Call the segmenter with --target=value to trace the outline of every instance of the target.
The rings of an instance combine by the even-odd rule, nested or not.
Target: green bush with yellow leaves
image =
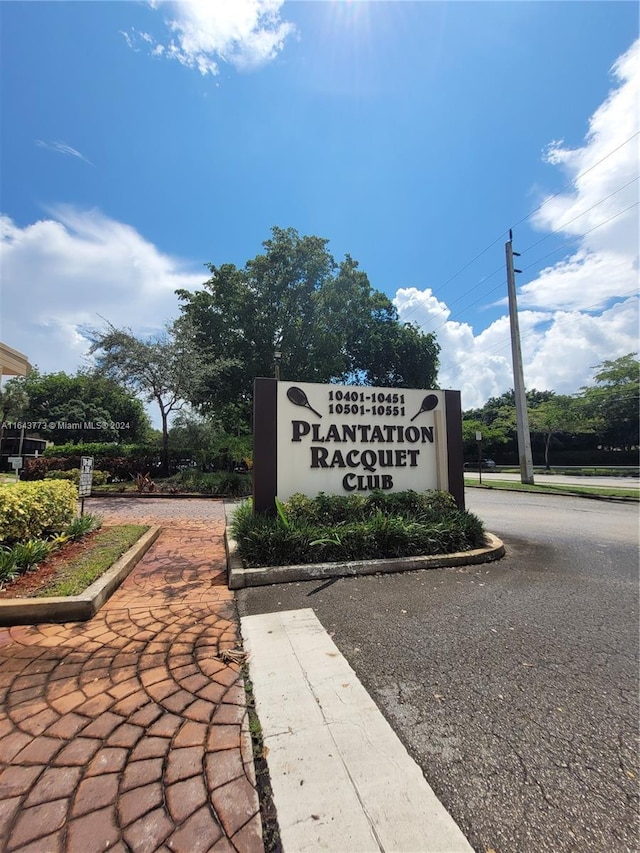
[[[44,479],[47,480],[67,480],[79,486],[81,472],[79,468],[72,468],[67,470],[54,470],[46,473]],[[92,474],[92,486],[100,486],[106,484],[108,477],[108,472],[95,469]]]
[[[78,489],[71,481],[46,481],[20,482],[13,484],[0,484],[0,543],[12,544],[57,534],[66,528],[77,513]]]

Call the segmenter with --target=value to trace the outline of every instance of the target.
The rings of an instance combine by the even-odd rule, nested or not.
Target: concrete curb
[[[311,609],[296,610],[242,617],[241,628],[262,732],[283,849],[287,851],[340,851],[412,853],[473,853],[472,847],[437,797],[418,767]]]
[[[225,547],[227,558],[229,588],[234,590],[249,587],[336,577],[398,572],[485,563],[499,559],[505,555],[504,543],[493,534],[487,533],[487,546],[469,551],[455,553],[451,554],[357,561],[249,568],[245,568],[237,552],[237,545],[225,528]]]
[[[60,622],[87,621],[98,611],[119,586],[159,536],[162,528],[154,525],[100,577],[81,594],[76,596],[62,597],[13,599],[0,600],[0,627],[7,627],[18,625],[34,625],[44,623]]]

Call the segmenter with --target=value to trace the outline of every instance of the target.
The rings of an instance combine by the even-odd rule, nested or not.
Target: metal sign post
[[[476,437],[478,452],[478,460],[479,480],[479,484],[482,485],[482,434],[480,431],[476,431]]]

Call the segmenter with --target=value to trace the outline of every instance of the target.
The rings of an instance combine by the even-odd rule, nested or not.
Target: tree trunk
[[[169,477],[169,448],[168,425],[168,416],[162,407],[161,409],[162,421],[162,440],[161,463],[161,477]]]

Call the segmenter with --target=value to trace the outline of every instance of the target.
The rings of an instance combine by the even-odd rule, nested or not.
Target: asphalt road
[[[638,510],[634,505],[530,494],[468,490],[467,503],[506,544],[508,554],[500,562],[483,566],[290,584],[241,591],[238,595],[241,614],[312,607],[425,774],[428,781],[477,851],[503,853],[636,852],[640,847],[638,828],[639,723],[638,688]]]

